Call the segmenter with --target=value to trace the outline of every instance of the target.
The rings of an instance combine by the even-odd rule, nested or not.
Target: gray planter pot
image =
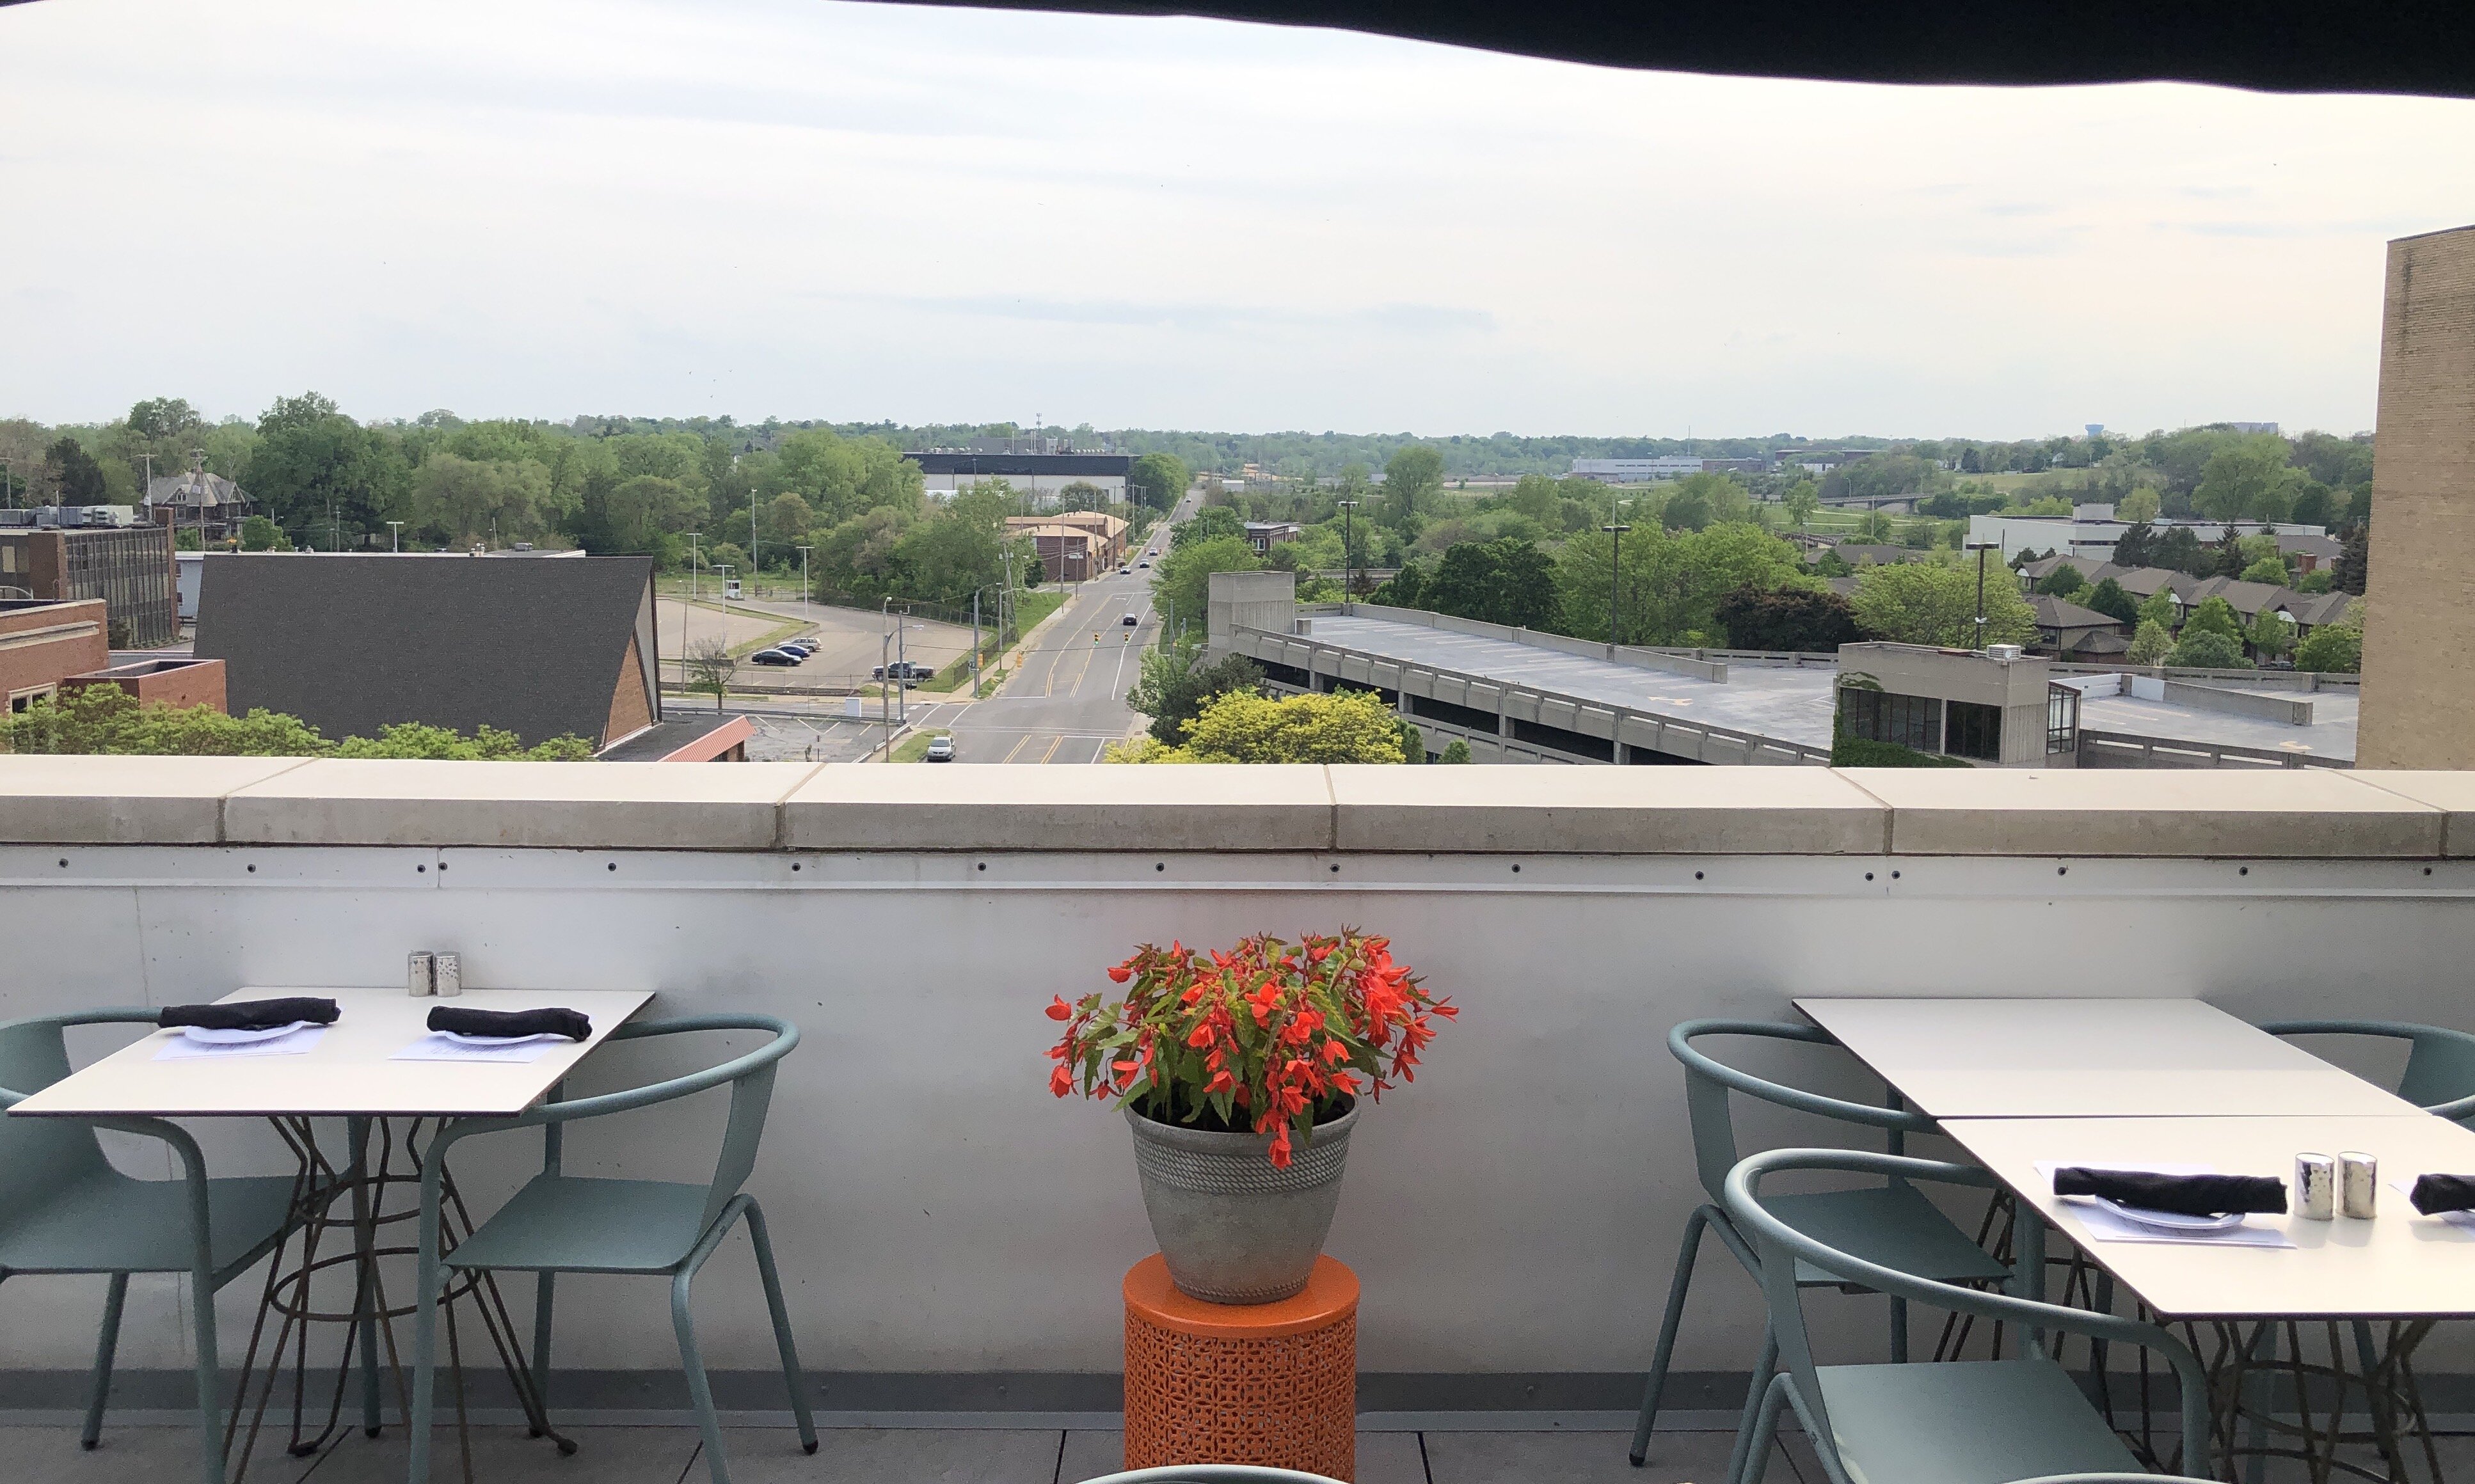
[[[1314,1128],[1311,1145],[1294,1144],[1289,1167],[1276,1170],[1266,1156],[1271,1135],[1211,1131],[1157,1122],[1127,1109],[1147,1215],[1176,1288],[1196,1300],[1226,1304],[1264,1304],[1293,1296],[1305,1288],[1335,1217],[1348,1145],[1360,1109],[1355,1106],[1339,1118]]]

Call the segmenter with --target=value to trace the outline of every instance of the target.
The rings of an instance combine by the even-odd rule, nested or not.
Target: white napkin
[[[282,1035],[256,1041],[236,1043],[201,1043],[178,1034],[171,1036],[152,1059],[159,1061],[194,1058],[217,1058],[298,1055],[313,1050],[328,1029],[325,1025],[308,1025]]]
[[[478,1045],[457,1040],[444,1034],[432,1032],[392,1054],[388,1059],[460,1062],[525,1063],[536,1060],[560,1046],[577,1044],[564,1036],[551,1035],[510,1039],[495,1045]]]
[[[2189,1231],[2148,1227],[2129,1220],[2093,1197],[2058,1196],[2088,1238],[2095,1241],[2278,1248],[2291,1248],[2296,1245],[2280,1229],[2251,1226],[2248,1217],[2242,1224],[2214,1231]],[[2070,1167],[2174,1176],[2217,1174],[2213,1165],[2173,1162],[2130,1162],[2116,1160],[2057,1160],[2037,1162],[2035,1167],[2050,1191],[2055,1170]]]

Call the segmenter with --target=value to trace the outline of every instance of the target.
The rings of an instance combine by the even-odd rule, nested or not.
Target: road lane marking
[[[1051,739],[1048,746],[1038,761],[1041,764],[1048,764],[1059,748],[1065,739],[1060,736]]]
[[[1001,761],[1005,763],[1012,763],[1015,759],[1030,742],[1034,734],[1025,733],[1009,751]]]

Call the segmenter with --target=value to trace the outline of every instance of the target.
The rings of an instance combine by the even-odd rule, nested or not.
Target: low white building
[[[921,467],[925,492],[931,499],[949,499],[963,490],[1002,478],[1015,492],[1028,495],[1035,509],[1054,509],[1065,487],[1078,482],[1099,488],[1112,501],[1125,502],[1133,455],[1112,453],[1042,452],[912,451],[902,457]]]

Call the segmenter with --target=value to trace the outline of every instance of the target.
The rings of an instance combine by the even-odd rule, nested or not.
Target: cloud
[[[2382,239],[2464,220],[2456,163],[2475,147],[2475,104],[2427,99],[2275,97],[2172,85],[2030,90],[1894,88],[1617,72],[1309,29],[795,0],[434,0],[420,12],[316,0],[85,0],[0,9],[0,166],[42,228],[0,235],[0,414],[98,419],[156,394],[246,414],[312,384],[367,417],[458,411],[565,417],[586,406],[922,421],[1051,414],[1102,426],[1385,427],[1627,433],[1867,427],[2024,436],[2080,425],[2169,426],[2240,408],[2295,426],[2360,426],[2371,420]]]

